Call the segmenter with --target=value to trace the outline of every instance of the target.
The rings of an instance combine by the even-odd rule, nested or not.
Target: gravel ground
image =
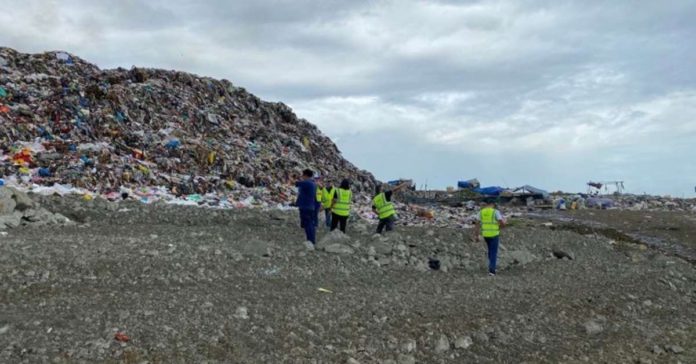
[[[0,362],[7,363],[405,363],[525,362],[696,363],[696,270],[692,264],[640,244],[626,243],[598,235],[545,227],[539,220],[516,220],[504,231],[499,274],[495,278],[485,275],[485,245],[471,240],[469,230],[404,227],[384,238],[371,235],[374,226],[360,220],[349,225],[348,237],[321,232],[319,250],[307,250],[294,212],[250,210],[223,211],[184,207],[42,198],[42,206],[73,219],[75,226],[18,227],[0,236]],[[429,258],[441,261],[438,272],[427,268]],[[126,343],[114,339],[117,332],[129,337]]]

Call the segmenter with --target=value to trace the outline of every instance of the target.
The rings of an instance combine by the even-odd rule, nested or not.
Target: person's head
[[[322,187],[323,187],[324,184],[322,178],[318,176],[316,176],[315,178],[314,176],[314,181],[317,186]]]
[[[382,190],[381,184],[380,186],[379,184],[375,186],[375,194],[380,194]]]
[[[308,169],[305,169],[302,173],[303,179],[307,180],[312,178],[314,174],[312,170]]]
[[[340,185],[340,188],[343,189],[350,189],[350,181],[347,179],[343,179]]]
[[[485,207],[494,207],[496,203],[496,199],[492,197],[488,197],[483,200]]]

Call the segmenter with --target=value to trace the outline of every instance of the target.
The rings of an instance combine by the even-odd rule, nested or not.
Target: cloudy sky
[[[624,180],[628,192],[695,196],[696,170],[696,1],[518,1],[321,1],[317,0],[161,1],[69,1],[5,0],[0,15],[0,44],[28,52],[64,49],[104,68],[133,65],[183,70],[233,81],[266,100],[284,102],[335,140],[345,157],[384,180],[410,176],[420,185],[443,188],[459,180],[477,177],[484,185],[516,186],[529,184],[550,190],[584,191],[588,180]]]

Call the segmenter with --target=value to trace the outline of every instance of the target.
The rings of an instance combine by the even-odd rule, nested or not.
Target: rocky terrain
[[[519,362],[534,363],[688,363],[696,361],[696,269],[685,260],[638,243],[608,237],[596,232],[562,229],[539,218],[516,218],[504,232],[499,273],[495,278],[485,275],[485,245],[472,239],[470,229],[399,225],[398,231],[383,237],[373,235],[374,222],[359,219],[350,222],[347,236],[321,232],[318,250],[306,249],[295,211],[254,209],[218,210],[127,201],[111,202],[97,198],[87,202],[77,197],[32,197],[42,208],[69,219],[70,224],[22,225],[0,233],[0,363],[467,363]],[[433,261],[439,261],[439,271],[429,267]]]

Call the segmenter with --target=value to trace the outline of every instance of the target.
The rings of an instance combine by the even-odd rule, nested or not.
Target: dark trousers
[[[321,205],[322,204],[319,203],[315,204],[315,208],[314,223],[315,228],[318,227],[319,223],[319,216]]]
[[[496,273],[497,256],[499,244],[499,236],[494,237],[484,237],[485,242],[486,241],[488,249],[489,271],[491,273]]]
[[[312,242],[312,243],[316,244],[316,227],[314,224],[316,216],[316,213],[314,209],[299,209],[301,227],[305,230],[307,240]]]
[[[332,213],[330,209],[330,208],[324,210],[325,218],[325,224],[327,228],[331,228],[332,217]]]
[[[393,215],[389,217],[382,219],[380,219],[377,228],[377,233],[381,235],[383,231],[386,226],[386,231],[388,232],[393,230],[395,219]]]
[[[348,217],[349,216],[342,216],[336,215],[337,214],[332,214],[331,225],[331,229],[329,230],[333,231],[340,225],[340,230],[345,234]]]

